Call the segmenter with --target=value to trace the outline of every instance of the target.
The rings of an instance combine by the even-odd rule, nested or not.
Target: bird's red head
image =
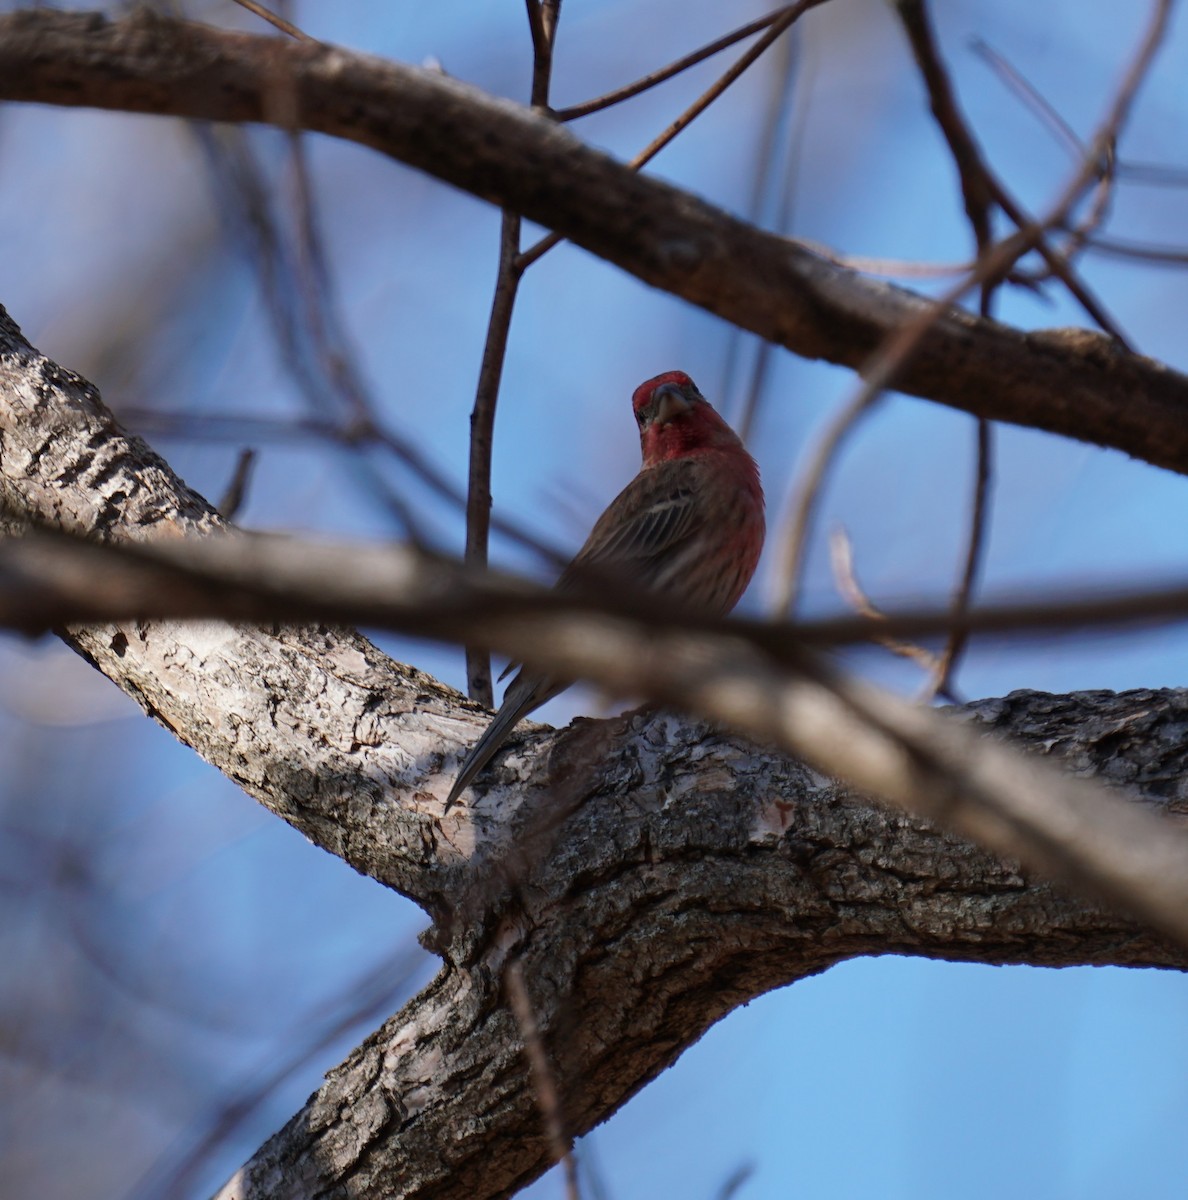
[[[739,439],[701,394],[689,376],[681,371],[669,371],[650,379],[638,387],[633,394],[633,409],[639,428],[644,466],[715,449],[742,449]]]

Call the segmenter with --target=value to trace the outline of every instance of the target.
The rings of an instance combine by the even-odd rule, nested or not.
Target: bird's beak
[[[692,403],[675,384],[668,383],[660,386],[653,395],[654,415],[652,423],[663,427],[677,416],[687,411],[692,407]]]

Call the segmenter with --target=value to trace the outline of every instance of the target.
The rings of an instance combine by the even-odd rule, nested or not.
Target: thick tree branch
[[[515,208],[642,279],[801,354],[861,369],[890,333],[920,314],[927,301],[905,290],[864,279],[788,240],[762,232],[667,184],[634,173],[531,111],[436,74],[329,47],[225,32],[143,14],[112,23],[102,16],[35,10],[0,17],[0,99],[98,107],[230,121],[269,121],[273,89],[283,86],[294,99],[300,127],[365,144],[502,206]],[[934,325],[895,386],[979,416],[1033,427],[1118,449],[1158,466],[1188,473],[1188,379],[1149,359],[1120,352],[1106,338],[1078,329],[1028,334],[954,310]]]
[[[862,803],[794,764],[673,720],[632,716],[605,743],[609,770],[572,811],[545,864],[525,859],[466,956],[362,1045],[224,1190],[221,1200],[297,1199],[339,1186],[343,1196],[452,1197],[505,1196],[537,1175],[551,1161],[534,1087],[520,1052],[520,1033],[498,995],[502,966],[519,956],[563,1099],[568,1129],[584,1133],[678,1056],[682,1048],[740,1002],[859,954],[904,953],[991,963],[1022,961],[1055,966],[1077,962],[1186,963],[1127,927],[917,822]],[[1077,764],[1127,775],[1153,795],[1183,764],[1145,758],[1157,739],[1183,722],[1188,696],[1020,696],[971,708],[974,718],[1039,745],[1058,741]],[[635,748],[624,758],[612,746],[625,741]]]

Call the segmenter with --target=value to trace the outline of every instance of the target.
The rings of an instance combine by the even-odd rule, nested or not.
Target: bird
[[[571,591],[592,577],[622,579],[647,592],[676,601],[682,608],[716,616],[726,615],[741,598],[758,564],[765,532],[764,499],[757,465],[739,438],[682,370],[659,374],[636,387],[631,400],[640,438],[642,465],[638,474],[609,505],[554,587],[560,592]],[[520,719],[566,689],[572,681],[557,681],[524,668],[508,686],[501,707],[462,763],[445,804],[446,812],[498,751]]]

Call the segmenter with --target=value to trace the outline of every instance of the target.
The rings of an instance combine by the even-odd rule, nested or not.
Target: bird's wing
[[[626,579],[646,587],[658,581],[659,565],[671,559],[673,550],[699,532],[711,514],[697,500],[701,483],[698,465],[688,460],[678,460],[641,471],[604,511],[584,544],[557,580],[556,590],[569,591],[579,586],[596,587],[603,576],[612,581]],[[500,673],[499,682],[522,665],[514,660]]]
[[[704,503],[698,503],[701,487],[699,463],[688,460],[675,460],[643,471],[609,504],[580,551],[558,580],[557,588],[567,591],[583,580],[586,574],[596,583],[599,572],[605,572],[608,577],[632,580],[647,588],[657,582],[658,564],[668,561],[676,549],[691,538],[714,516]]]

